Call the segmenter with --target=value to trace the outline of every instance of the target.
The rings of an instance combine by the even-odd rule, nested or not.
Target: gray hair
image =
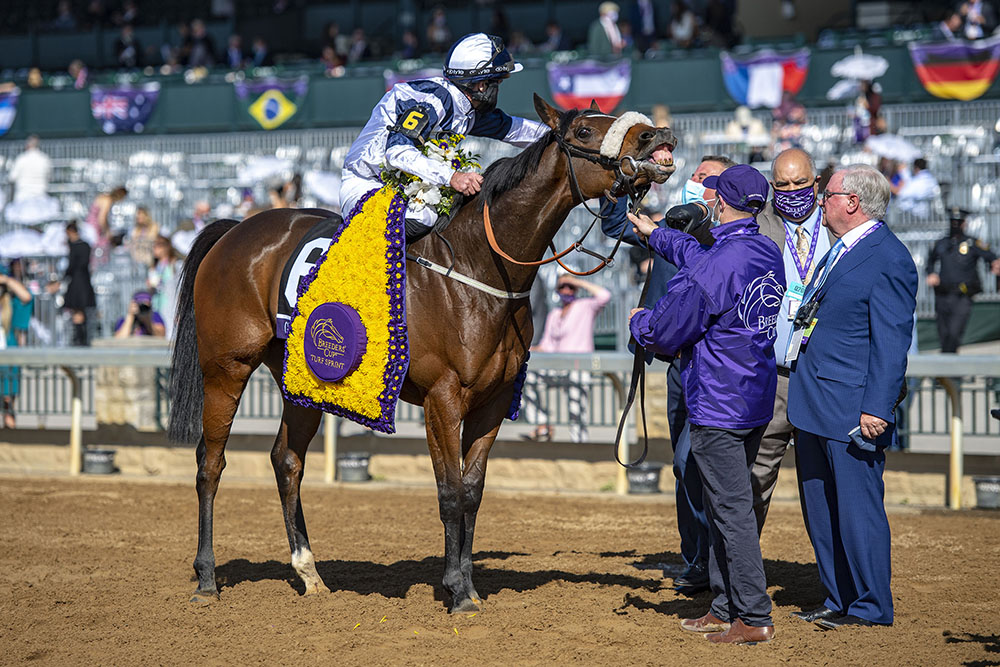
[[[880,220],[884,218],[891,194],[889,182],[883,174],[873,167],[866,165],[850,165],[842,170],[843,176],[842,187],[844,191],[858,196],[861,210],[872,220]]]

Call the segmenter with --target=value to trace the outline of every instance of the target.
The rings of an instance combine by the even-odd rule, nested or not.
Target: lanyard
[[[804,267],[800,262],[797,248],[792,235],[789,230],[789,225],[785,222],[784,227],[786,239],[786,245],[792,250],[791,254],[797,271],[800,277],[800,281],[805,282],[808,274],[809,268],[812,264],[814,256],[818,244],[819,228],[814,228],[811,235],[811,244]],[[805,220],[802,224],[808,224]]]
[[[840,256],[851,250],[862,240],[882,226],[883,222],[879,221],[848,246],[845,246],[841,238],[837,241],[827,256],[824,270],[819,279],[812,284],[805,297],[804,302],[810,301],[815,294],[821,289],[834,265]]]

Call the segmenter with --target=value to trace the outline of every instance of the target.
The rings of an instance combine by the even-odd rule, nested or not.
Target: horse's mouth
[[[669,143],[661,143],[653,148],[648,155],[638,162],[639,172],[644,175],[652,181],[658,183],[663,183],[673,174],[676,169],[672,153],[674,146]]]

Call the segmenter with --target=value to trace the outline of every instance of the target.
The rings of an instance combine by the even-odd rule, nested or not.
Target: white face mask
[[[721,211],[719,206],[718,208],[718,199],[716,199],[712,206],[711,211],[711,225],[713,228],[719,226],[721,223]]]
[[[682,203],[686,204],[694,202],[704,202],[704,194],[706,189],[704,185],[689,179],[685,183],[682,190]]]
[[[608,12],[604,15],[613,23],[617,22],[618,18],[619,18],[618,13],[619,12],[615,12],[611,11],[613,12]]]

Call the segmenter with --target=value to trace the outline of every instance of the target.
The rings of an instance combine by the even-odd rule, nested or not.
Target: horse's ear
[[[596,101],[596,99],[592,99],[591,105],[589,106],[590,110],[600,112],[601,110]]]
[[[536,93],[534,95],[534,107],[541,121],[553,129],[558,129],[560,117],[560,112],[549,104]]]

